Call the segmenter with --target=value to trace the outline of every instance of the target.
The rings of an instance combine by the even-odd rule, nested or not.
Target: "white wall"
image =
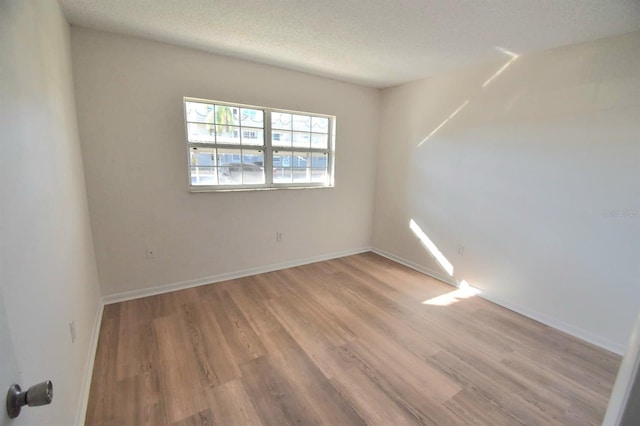
[[[105,295],[170,284],[371,246],[379,91],[286,70],[149,41],[73,27],[72,32],[72,50],[79,123],[93,231],[101,285]],[[332,189],[289,190],[222,193],[187,193],[185,138],[182,97],[187,96],[337,115],[336,187]],[[146,259],[145,247],[156,249],[156,259]],[[274,238],[278,231],[283,233],[283,242],[277,243]]]
[[[640,32],[619,37],[521,56],[484,88],[483,84],[508,61],[480,66],[383,90],[373,246],[434,271],[439,269],[408,228],[408,221],[413,218],[455,267],[454,279],[467,281],[485,291],[485,296],[622,354],[640,304],[640,261]],[[419,143],[468,99],[469,103],[418,148]],[[610,211],[625,210],[620,218],[609,215]]]
[[[77,129],[71,71],[69,28],[55,1],[0,0],[0,290],[6,312],[7,323],[24,388],[49,378],[54,382],[54,399],[50,407],[26,408],[13,425],[72,425],[79,409],[82,385],[89,354],[91,336],[98,305],[99,290],[87,204]],[[76,321],[77,341],[71,344],[68,322]],[[4,410],[4,393],[10,384],[2,383],[2,406]]]

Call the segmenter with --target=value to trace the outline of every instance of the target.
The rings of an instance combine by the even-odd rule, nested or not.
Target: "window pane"
[[[293,121],[293,130],[296,130],[309,132],[310,130],[310,126],[311,118],[310,116],[298,115],[293,115],[292,119]]]
[[[288,151],[275,150],[273,156],[273,160],[274,166],[286,168],[292,168],[292,152]]]
[[[215,123],[219,125],[230,126],[228,125],[239,126],[239,109],[238,107],[219,105],[215,105]]]
[[[310,182],[310,172],[309,168],[310,164],[308,152],[294,152],[292,156],[293,180],[294,183],[306,182]]]
[[[217,136],[216,140],[218,144],[240,144],[240,127],[234,126],[225,125],[217,124],[216,126]]]
[[[215,156],[215,149],[211,148],[201,148],[193,147],[189,150],[190,158],[190,163],[191,185],[217,185],[218,183],[217,176]]]
[[[310,157],[308,152],[293,152],[292,159],[292,167],[297,168],[305,168],[310,166],[310,160],[309,162]]]
[[[241,150],[237,149],[217,149],[218,170],[219,182],[220,185],[238,185],[242,184],[242,158]]]
[[[277,146],[290,147],[291,145],[292,134],[290,131],[276,130],[272,130],[272,145]]]
[[[218,185],[241,185],[242,179],[241,173],[238,170],[237,166],[230,165],[228,166],[218,167]]]
[[[310,145],[310,134],[308,133],[297,132],[293,132],[293,146],[295,147],[299,147],[308,148]]]
[[[253,145],[264,146],[264,132],[262,129],[252,128],[244,128],[243,126],[241,136],[243,145]]]
[[[328,118],[320,117],[312,117],[311,122],[311,130],[312,132],[321,133],[328,133]]]
[[[301,169],[295,168],[297,169],[293,169],[293,182],[296,183],[309,182],[310,180],[310,169]]]
[[[188,139],[189,142],[194,142],[215,143],[215,125],[205,124],[187,123]]]
[[[316,183],[323,183],[327,184],[329,183],[328,178],[328,171],[324,169],[311,169],[311,182]]]
[[[321,148],[325,149],[328,148],[328,135],[326,134],[322,134],[312,133],[311,136],[311,147],[314,148]]]
[[[215,155],[215,148],[202,148],[192,147],[189,152],[190,156],[190,166],[216,166]]]
[[[214,122],[214,106],[210,104],[194,102],[186,102],[185,106],[187,121],[190,122],[211,123],[212,125]]]
[[[291,114],[286,113],[272,112],[271,115],[271,125],[273,129],[278,129],[291,130],[292,126],[292,119]]]
[[[263,184],[265,181],[265,176],[263,164],[264,164],[264,152],[256,150],[242,150],[242,166],[243,184]]]
[[[318,183],[328,183],[328,154],[324,153],[311,153],[311,182]]]
[[[250,164],[257,165],[262,167],[264,164],[264,150],[254,150],[242,149],[242,163],[246,164]]]
[[[274,172],[273,173],[273,182],[276,183],[291,183],[292,181],[292,173],[291,169],[281,168],[275,168]]]
[[[274,151],[273,156],[273,175],[274,183],[292,183],[291,165],[292,163],[291,159],[292,157],[291,152],[283,151]]]
[[[216,167],[207,167],[194,166],[190,167],[191,177],[191,185],[218,185],[217,172]]]
[[[264,128],[264,122],[263,111],[261,110],[242,108],[241,111],[241,125],[244,127],[253,127]]]
[[[241,158],[241,149],[229,149],[217,148],[217,156],[218,166],[221,167],[236,163],[241,163],[242,159]]]
[[[312,153],[311,156],[311,167],[314,168],[318,169],[322,168],[323,169],[327,169],[328,154],[324,153]]]

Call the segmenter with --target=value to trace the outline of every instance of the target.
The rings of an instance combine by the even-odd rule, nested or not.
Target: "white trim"
[[[503,299],[492,294],[481,290],[479,294],[482,298],[525,316],[556,329],[619,355],[624,355],[626,348],[625,346],[598,335],[592,333],[580,328],[537,311]]]
[[[101,297],[98,303],[91,336],[88,358],[86,362],[80,396],[80,403],[79,405],[75,424],[78,426],[84,426],[88,403],[93,371],[97,349],[99,336],[104,307],[104,303]]]
[[[428,268],[424,266],[395,255],[391,253],[375,247],[370,250],[379,255],[401,264],[422,273],[445,283],[453,286],[458,287],[458,284],[452,277],[444,275],[432,269]]]
[[[603,426],[611,426],[620,425],[629,404],[634,402],[630,400],[635,380],[638,380],[638,371],[640,368],[640,314],[639,314],[630,338],[626,354],[622,361],[609,401],[608,407],[603,422]],[[634,419],[623,419],[627,422]]]
[[[626,347],[623,345],[587,331],[537,311],[503,299],[493,294],[480,290],[479,296],[484,299],[551,327],[610,351],[619,355],[624,355]],[[375,247],[371,251],[392,260],[437,279],[451,285],[458,287],[458,283],[451,277],[445,276],[431,269]]]
[[[129,291],[103,296],[102,301],[105,305],[151,296],[194,287],[250,276],[303,265],[372,251],[370,247],[365,247],[354,249],[331,253],[279,263],[267,265],[231,272],[225,273],[173,283],[166,284],[143,289]]]

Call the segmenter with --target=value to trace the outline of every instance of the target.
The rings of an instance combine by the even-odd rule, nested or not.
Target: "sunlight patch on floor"
[[[423,301],[422,304],[426,305],[441,306],[447,306],[457,302],[461,299],[466,299],[474,296],[480,293],[479,290],[471,286],[465,281],[463,280],[460,284],[458,289],[454,291]]]

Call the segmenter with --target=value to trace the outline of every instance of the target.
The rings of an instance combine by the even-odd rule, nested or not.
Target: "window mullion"
[[[206,143],[192,142],[188,142],[187,145],[190,148],[215,148],[220,146],[214,143]]]
[[[271,109],[265,109],[264,112],[264,127],[263,125],[265,136],[264,134],[265,150],[265,165],[264,169],[265,173],[265,182],[269,187],[273,187],[273,153],[271,137],[272,137],[271,124]]]

